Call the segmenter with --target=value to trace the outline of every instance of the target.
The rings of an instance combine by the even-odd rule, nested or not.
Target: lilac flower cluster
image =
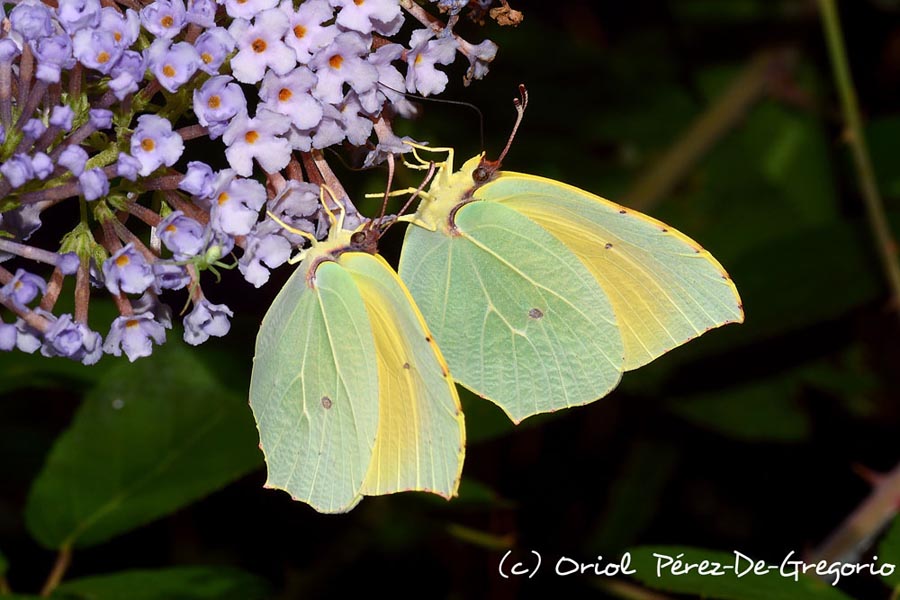
[[[172,310],[159,299],[164,290],[186,290],[190,307],[183,318],[184,340],[194,345],[229,332],[231,309],[207,300],[200,282],[202,272],[237,266],[247,281],[259,288],[305,239],[284,229],[268,212],[290,226],[322,238],[329,224],[320,202],[322,184],[344,201],[347,225],[363,221],[325,161],[322,150],[340,144],[368,148],[367,165],[375,164],[405,148],[390,127],[393,120],[415,112],[406,94],[435,95],[445,90],[449,77],[440,69],[464,55],[469,64],[464,83],[483,77],[498,48],[489,40],[473,45],[453,30],[466,8],[475,20],[482,20],[492,1],[436,0],[432,11],[412,0],[226,0],[57,0],[22,0],[5,13],[1,5],[0,54],[0,308],[0,350],[17,349],[94,363],[105,353],[134,359],[150,354],[172,326]],[[47,219],[71,218],[75,211],[55,207],[78,201],[78,219],[52,252],[26,243]],[[107,289],[120,313],[103,337],[88,325],[88,305],[93,290]],[[229,168],[218,169],[192,155],[198,137],[221,141]],[[74,278],[74,313],[53,312],[67,278]],[[395,39],[407,21],[415,24],[405,43]],[[37,275],[31,263],[47,265],[48,278]]]

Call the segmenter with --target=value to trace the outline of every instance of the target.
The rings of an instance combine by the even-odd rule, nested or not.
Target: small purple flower
[[[346,83],[358,94],[364,94],[374,87],[378,79],[378,72],[376,68],[361,57],[368,54],[370,43],[367,38],[356,32],[344,32],[337,36],[329,46],[315,55],[309,64],[319,79],[313,93],[322,101],[333,104],[339,104],[344,98],[343,88]]]
[[[116,170],[117,176],[122,177],[131,181],[137,181],[138,173],[142,166],[141,161],[136,158],[124,153],[120,153],[116,165]]]
[[[278,0],[224,0],[224,2],[219,1],[224,4],[228,15],[236,19],[242,19],[249,20],[255,17],[261,12],[277,6]]]
[[[498,50],[498,46],[490,40],[486,40],[476,45],[472,45],[466,44],[461,46],[460,50],[468,58],[470,65],[466,75],[466,82],[470,81],[474,79],[481,79],[489,72],[489,63],[493,61]]]
[[[6,38],[0,39],[0,63],[11,63],[15,58],[21,54],[21,51],[14,40],[8,37]]]
[[[229,318],[233,316],[233,312],[224,304],[215,305],[202,298],[199,302],[195,302],[191,313],[184,318],[184,340],[190,345],[198,345],[204,342],[211,336],[221,337],[227,334],[230,329],[230,323]]]
[[[82,194],[87,201],[92,201],[107,195],[109,191],[109,182],[102,168],[96,167],[85,171],[77,178],[81,187]]]
[[[138,83],[143,79],[146,68],[146,61],[145,56],[140,53],[130,50],[126,50],[112,69],[110,73],[112,78],[109,82],[109,87],[114,93],[117,99],[122,100],[130,94],[136,92],[139,86]]]
[[[218,174],[216,187],[217,191],[213,200],[210,217],[210,225],[217,230],[228,235],[245,235],[249,233],[259,217],[259,211],[266,201],[266,192],[264,186],[255,180],[238,178],[233,178],[233,173],[226,170]]]
[[[207,197],[213,193],[213,184],[215,175],[211,167],[205,163],[200,161],[192,161],[187,164],[187,169],[184,177],[179,183],[178,188],[194,196]]]
[[[256,117],[250,119],[243,113],[234,118],[223,133],[223,140],[226,145],[225,155],[232,168],[241,176],[248,176],[252,174],[254,157],[266,173],[274,173],[285,167],[291,159],[291,146],[288,141],[280,136],[286,133],[290,127],[290,118],[261,107]]]
[[[407,90],[414,93],[418,92],[424,96],[442,93],[448,81],[447,75],[435,68],[435,64],[450,65],[455,59],[458,44],[452,36],[444,36],[433,40],[434,32],[428,29],[413,31],[410,43],[411,49],[407,57],[408,67],[406,79]]]
[[[40,119],[32,118],[27,120],[22,129],[22,131],[29,140],[35,140],[43,134],[46,129],[46,127]]]
[[[186,42],[181,42],[171,45],[168,39],[160,38],[155,40],[147,52],[148,63],[149,67],[161,85],[168,91],[174,93],[192,77],[203,63],[199,53],[192,45]]]
[[[229,53],[233,51],[236,43],[226,29],[219,27],[213,27],[203,32],[194,43],[195,48],[199,54],[201,61],[200,69],[211,75],[217,75],[221,66],[227,57]]]
[[[272,71],[266,73],[259,91],[259,96],[266,107],[273,111],[290,117],[292,124],[300,129],[310,129],[316,126],[321,121],[323,113],[322,107],[318,100],[314,98],[310,91],[316,84],[317,78],[307,67],[299,66],[285,76],[279,76]]]
[[[0,171],[9,183],[11,187],[16,188],[21,186],[34,177],[34,171],[31,160],[26,154],[17,154],[0,164]]]
[[[236,115],[246,112],[247,103],[240,85],[234,83],[231,76],[215,76],[205,82],[199,90],[194,90],[193,97],[193,108],[200,124],[209,128],[211,140],[221,136],[228,124]]]
[[[74,117],[74,110],[68,105],[57,105],[51,110],[50,121],[50,125],[61,129],[65,131],[71,130]]]
[[[99,334],[89,329],[86,324],[74,322],[69,314],[63,314],[49,327],[45,334],[45,342],[41,349],[42,355],[50,357],[55,356],[62,356],[79,361],[86,365],[95,364],[102,357],[102,340]]]
[[[54,170],[54,165],[52,160],[45,152],[36,152],[32,158],[32,167],[36,176],[40,179],[45,179],[51,175]]]
[[[173,254],[176,260],[185,260],[199,254],[203,249],[205,243],[204,236],[204,227],[197,221],[184,215],[181,211],[173,211],[156,226],[157,234],[162,242]]]
[[[28,41],[51,35],[53,31],[52,13],[48,7],[41,2],[22,2],[13,8],[9,15],[12,30]]]
[[[141,23],[139,13],[131,9],[126,9],[124,15],[120,14],[119,11],[111,7],[102,7],[99,30],[107,31],[113,34],[117,46],[123,50],[132,46],[137,39],[140,32]]]
[[[215,0],[188,0],[187,21],[198,25],[204,28],[211,28],[215,27],[215,15],[217,7]]]
[[[73,41],[73,53],[76,59],[88,68],[93,69],[105,75],[110,73],[111,69],[118,61],[124,49],[117,42],[113,33],[109,31],[89,29],[81,29],[74,34]]]
[[[10,351],[16,347],[17,331],[15,325],[0,321],[0,351]]]
[[[46,292],[46,283],[44,279],[37,275],[28,272],[22,269],[17,269],[16,273],[10,281],[0,289],[0,295],[8,299],[17,306],[24,307],[35,299],[38,295]]]
[[[57,18],[67,33],[72,34],[81,29],[86,28],[94,28],[99,24],[100,18],[101,6],[99,0],[59,0],[59,5],[57,11]]]
[[[71,69],[75,64],[75,60],[72,55],[72,45],[70,36],[62,33],[38,39],[31,42],[31,48],[37,60],[37,69],[35,73],[36,78],[47,83],[58,83],[62,69]]]
[[[123,351],[132,363],[139,358],[149,356],[152,352],[153,343],[160,345],[165,342],[165,327],[155,320],[153,315],[147,312],[130,316],[120,316],[113,321],[110,331],[103,346],[104,352],[119,357]]]
[[[86,151],[78,145],[71,144],[64,148],[57,159],[57,163],[61,166],[66,168],[71,171],[74,175],[79,176],[83,173],[85,165],[89,157]]]
[[[159,294],[163,289],[177,290],[181,289],[190,284],[191,278],[185,266],[166,262],[167,261],[157,261],[153,263],[153,271],[156,278],[152,288]]]
[[[415,114],[415,108],[406,98],[403,94],[406,86],[404,77],[394,65],[393,63],[399,59],[404,51],[403,45],[395,44],[387,44],[380,47],[367,57],[368,62],[376,68],[380,85],[375,86],[369,92],[359,95],[360,103],[369,114],[377,114],[380,110],[385,97],[391,102],[395,111],[404,116],[411,116]]]
[[[292,0],[283,0],[278,8],[289,17],[289,30],[285,37],[285,43],[294,50],[297,60],[302,64],[308,63],[314,53],[330,44],[338,33],[338,28],[334,25],[322,26],[323,23],[330,21],[334,18],[334,11],[325,0],[308,0],[300,5],[295,12]]]
[[[398,17],[402,23],[400,4],[395,0],[330,0],[330,5],[341,9],[337,16],[336,23],[343,28],[356,31],[365,34],[369,34],[377,27],[383,35],[392,35],[396,33],[398,28]]]
[[[16,346],[20,351],[31,354],[38,350],[42,344],[42,334],[37,330],[28,325],[23,319],[19,318],[16,322],[15,326],[17,333]],[[51,321],[53,317],[48,313],[43,313]],[[34,311],[42,314],[39,308]]]
[[[343,104],[340,108],[341,120],[342,127],[348,140],[352,145],[359,146],[365,145],[372,132],[374,124],[371,119],[362,114],[363,109],[355,95],[351,92]]]
[[[186,10],[182,0],[157,0],[140,10],[140,18],[144,28],[158,38],[172,39],[179,33],[186,23]]]
[[[270,276],[270,269],[274,269],[283,264],[290,258],[292,245],[287,239],[276,233],[270,233],[263,235],[256,233],[262,223],[256,226],[253,231],[246,239],[246,247],[239,261],[239,270],[247,281],[258,288],[267,282]],[[264,222],[276,223],[270,219]]]
[[[102,269],[107,289],[116,296],[122,292],[136,294],[142,293],[154,283],[154,277],[151,266],[142,254],[134,249],[133,245],[129,243],[103,262]]]
[[[105,109],[93,108],[89,110],[89,122],[92,127],[98,130],[108,129],[112,126],[113,114],[112,110]]]
[[[297,62],[295,53],[282,40],[289,27],[289,21],[286,15],[278,9],[272,8],[258,14],[252,23],[242,19],[235,19],[228,31],[237,43],[238,52],[230,61],[235,79],[243,83],[256,83],[262,79],[268,68],[280,75],[284,75],[294,68]]]
[[[184,143],[180,135],[173,132],[171,123],[165,118],[150,114],[145,114],[138,117],[138,126],[132,135],[130,147],[132,156],[140,161],[141,167],[139,172],[141,176],[147,176],[162,165],[171,166],[180,158],[184,148]]]
[[[56,265],[64,275],[71,275],[75,274],[80,264],[80,260],[77,254],[73,252],[59,254]]]

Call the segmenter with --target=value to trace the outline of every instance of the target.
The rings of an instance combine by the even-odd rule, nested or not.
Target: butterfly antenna
[[[479,129],[480,147],[484,149],[484,117],[482,112],[478,106],[472,103],[457,100],[453,100],[442,98],[432,98],[410,93],[396,89],[379,81],[378,85],[410,99],[414,99],[423,101],[461,106],[469,108],[475,111],[478,115]]]
[[[384,228],[382,234],[387,231],[387,229],[399,220],[398,217],[402,216],[419,195],[422,193],[425,187],[429,183],[436,173],[436,164],[434,161],[430,161],[429,166],[429,170],[419,186],[415,189],[398,213]]]
[[[519,84],[518,88],[520,97],[513,100],[514,106],[517,112],[517,116],[516,120],[505,147],[496,161],[498,164],[502,162],[510,149],[519,127],[523,119],[528,103],[528,93],[524,84]]]

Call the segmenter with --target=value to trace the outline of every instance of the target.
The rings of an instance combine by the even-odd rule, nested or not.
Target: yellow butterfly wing
[[[456,495],[464,458],[465,433],[463,416],[455,386],[444,361],[418,309],[398,276],[381,256],[349,251],[339,256],[339,264],[351,274],[364,303],[374,340],[378,371],[379,403],[378,428],[371,461],[360,492],[366,496],[413,490],[433,492],[447,498]]]
[[[474,198],[504,204],[533,220],[567,246],[583,263],[597,280],[613,305],[625,349],[624,370],[635,369],[650,362],[662,354],[713,328],[743,320],[743,308],[735,285],[717,260],[692,239],[657,220],[561,182],[535,176],[510,172],[499,172],[496,178],[475,191]]]

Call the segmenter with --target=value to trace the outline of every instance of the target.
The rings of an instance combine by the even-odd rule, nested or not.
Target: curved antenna
[[[440,98],[430,98],[396,89],[379,81],[376,84],[403,96],[409,99],[413,99],[431,102],[455,105],[466,107],[472,109],[477,113],[479,120],[479,132],[480,146],[483,151],[484,147],[484,117],[482,112],[478,106],[472,103],[463,101]]]
[[[528,103],[528,93],[524,84],[519,84],[518,88],[520,97],[513,100],[514,106],[517,112],[517,116],[516,120],[505,147],[495,162],[499,164],[503,161],[506,155],[510,149],[518,129],[522,122]]]

